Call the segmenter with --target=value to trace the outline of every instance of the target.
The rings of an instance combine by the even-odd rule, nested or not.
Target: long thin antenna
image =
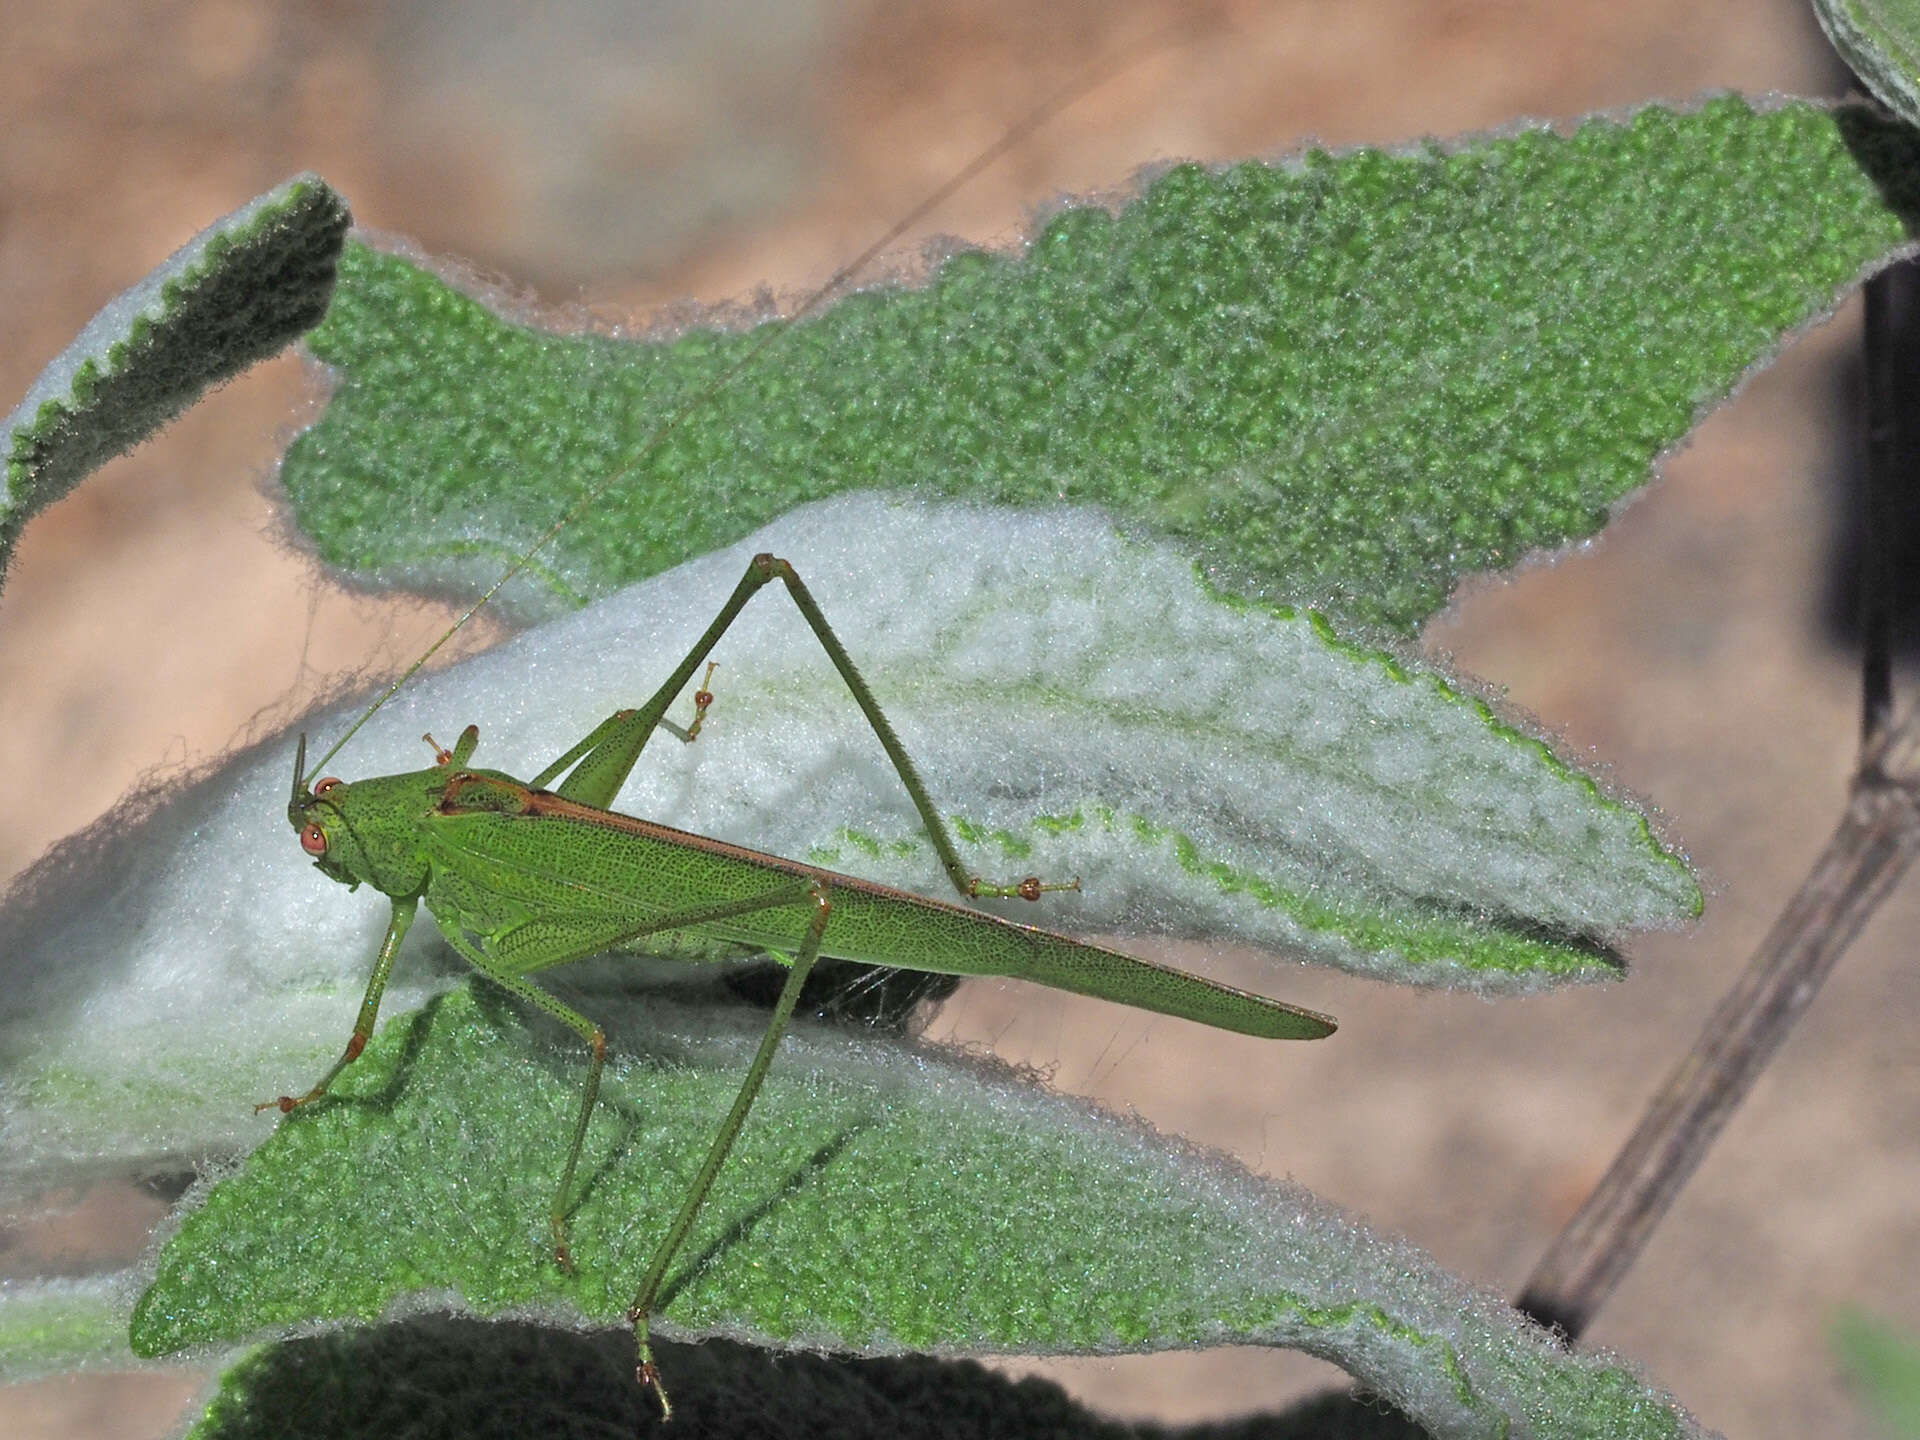
[[[754,342],[700,390],[672,411],[628,461],[593,486],[508,566],[487,590],[375,700],[316,764],[301,784],[308,785],[349,740],[511,581],[523,572],[551,541],[593,507],[608,490],[630,477],[685,421],[786,336],[802,320],[839,293],[888,248],[952,196],[1061,111],[1149,55],[1191,38],[1197,31],[1188,20],[1155,31],[1090,63],[921,201],[812,293],[789,315],[762,328]]]

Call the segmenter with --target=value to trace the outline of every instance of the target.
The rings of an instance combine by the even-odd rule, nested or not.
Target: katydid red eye
[[[317,824],[309,824],[303,828],[300,834],[300,843],[306,852],[316,857],[324,856],[328,848],[327,838],[322,828]]]
[[[343,782],[336,777],[327,777],[320,780],[314,787],[312,793],[317,797],[324,795],[333,789],[339,787]]]

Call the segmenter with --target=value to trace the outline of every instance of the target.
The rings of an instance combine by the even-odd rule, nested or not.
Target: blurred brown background
[[[1721,89],[1832,94],[1844,80],[1800,1],[1356,0],[1328,3],[771,0],[376,5],[345,0],[12,0],[0,38],[0,400],[7,408],[99,305],[216,217],[298,169],[318,169],[351,199],[361,223],[464,256],[553,302],[623,317],[684,296],[720,300],[764,281],[789,294],[817,282],[1091,57],[1183,16],[1199,34],[1139,64],[1049,124],[945,209],[929,228],[992,242],[1060,192],[1118,185],[1137,164],[1453,134]],[[1838,818],[1856,729],[1856,662],[1838,625],[1855,431],[1857,300],[1725,408],[1595,548],[1469,592],[1428,638],[1661,807],[1715,890],[1695,931],[1636,943],[1626,986],[1495,1006],[1289,971],[1262,983],[1343,1018],[1336,1042],[1285,1052],[1016,985],[965,990],[935,1029],[1050,1069],[1056,1082],[1307,1184],[1508,1296],[1583,1197]],[[255,483],[302,412],[300,365],[286,358],[245,376],[31,526],[0,604],[1,877],[104,809],[146,769],[205,758],[344,667],[409,656],[444,619],[346,598],[281,546]],[[1911,883],[1860,941],[1590,1336],[1636,1359],[1709,1425],[1746,1440],[1869,1433],[1824,1345],[1834,1307],[1857,1302],[1920,1329],[1920,980],[1912,960],[1920,891]],[[1267,1407],[1339,1376],[1292,1355],[1236,1351],[1041,1366],[1111,1413],[1185,1419]],[[17,1437],[162,1435],[201,1382],[171,1373],[65,1380],[0,1392],[0,1431]],[[129,1192],[107,1191],[61,1220],[0,1231],[0,1274],[99,1265],[134,1250],[157,1208]]]

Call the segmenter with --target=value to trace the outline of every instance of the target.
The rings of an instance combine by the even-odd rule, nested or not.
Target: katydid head
[[[287,814],[303,849],[326,876],[353,888],[364,882],[392,896],[416,894],[427,878],[417,829],[420,817],[439,802],[451,772],[461,769],[477,745],[478,727],[468,726],[450,752],[433,743],[435,763],[431,769],[349,782],[331,776],[309,784],[304,768],[305,736],[297,746],[293,784]]]
[[[340,840],[350,839],[350,831],[342,822],[335,793],[344,789],[344,782],[332,777],[323,778],[309,790],[304,781],[306,737],[302,734],[297,745],[291,796],[287,812],[289,821],[299,836],[302,849],[314,859],[315,866],[334,879],[353,887],[361,882],[353,869],[342,861]]]

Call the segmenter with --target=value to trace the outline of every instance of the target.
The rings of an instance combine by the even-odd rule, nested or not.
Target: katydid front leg
[[[342,1071],[360,1055],[371,1038],[383,994],[399,948],[417,913],[420,895],[390,897],[391,917],[357,1019],[343,1055],[312,1089],[301,1097],[284,1096],[255,1106],[256,1114],[271,1107],[289,1113],[299,1106],[323,1098]],[[323,832],[306,820],[308,799],[303,780],[306,737],[302,734],[296,753],[289,815],[301,832],[302,846],[318,858],[326,853],[327,846]],[[478,743],[478,727],[468,725],[450,752],[436,743],[430,735],[421,737],[435,750],[436,763],[450,768],[465,764]],[[316,799],[341,782],[327,778],[316,785],[311,795]]]
[[[323,1098],[342,1071],[360,1055],[371,1037],[377,1018],[379,1006],[399,948],[417,913],[419,898],[391,899],[391,919],[350,1038],[342,1056],[310,1091],[301,1097],[284,1096],[255,1106],[256,1114],[272,1107],[289,1114],[297,1107]]]
[[[561,797],[608,809],[670,705],[754,595],[775,578],[781,581],[850,691],[909,794],[954,889],[967,898],[1020,898],[1032,901],[1047,892],[1079,889],[1079,882],[1049,883],[1030,875],[1011,885],[988,881],[968,869],[923,780],[873,694],[806,585],[788,561],[765,553],[755,556],[735,590],[704,633],[647,704],[637,710],[618,712],[534,779],[533,786],[541,787],[574,764],[573,772],[556,788]],[[703,688],[697,698],[696,732],[712,696]]]

